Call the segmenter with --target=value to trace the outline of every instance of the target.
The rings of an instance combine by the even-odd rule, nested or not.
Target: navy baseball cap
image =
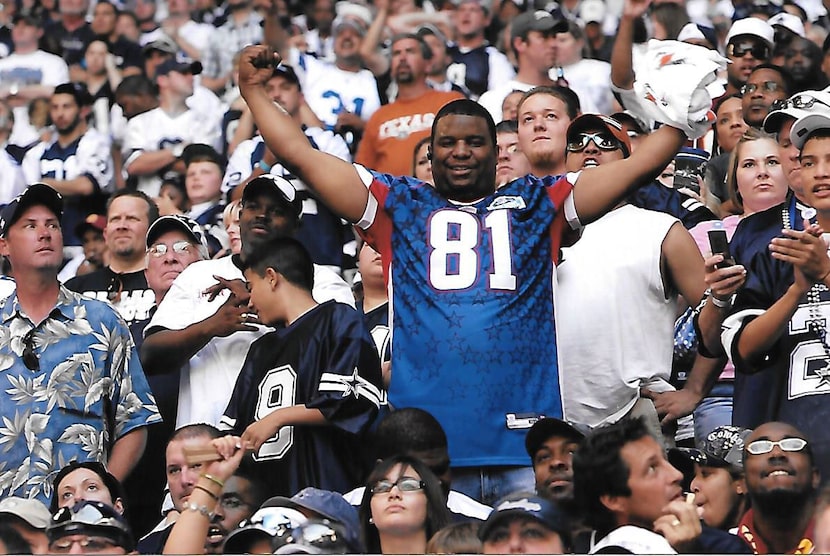
[[[0,212],[0,237],[5,238],[9,228],[12,225],[18,220],[24,211],[32,206],[38,205],[42,205],[46,207],[56,215],[59,220],[62,216],[63,208],[63,203],[62,196],[53,188],[43,183],[36,183],[29,186],[21,193],[6,205]]]
[[[515,493],[505,497],[498,501],[487,519],[479,528],[478,537],[485,542],[495,526],[507,519],[518,517],[530,517],[542,524],[546,528],[559,534],[567,545],[570,534],[569,520],[564,512],[554,503],[531,493]]]
[[[297,509],[301,508],[312,511],[326,519],[345,525],[346,542],[353,551],[362,553],[362,544],[359,539],[360,525],[357,510],[344,499],[342,495],[336,492],[319,489],[312,487],[307,487],[290,498],[282,497],[273,497],[265,502],[261,507],[279,506]]]
[[[284,178],[270,174],[263,174],[251,180],[245,187],[242,198],[243,206],[246,199],[250,200],[257,195],[262,194],[267,194],[276,197],[290,208],[295,217],[299,219],[302,213],[302,202],[298,197],[296,190],[292,184]]]
[[[201,62],[180,62],[173,57],[163,62],[156,67],[156,77],[168,74],[173,71],[184,74],[188,74],[197,75],[201,73],[203,69]]]
[[[132,533],[125,519],[113,507],[99,501],[82,501],[71,508],[65,507],[58,510],[52,517],[46,529],[46,534],[50,543],[66,536],[81,534],[100,536],[112,540],[114,544],[123,548],[128,552],[134,551],[135,545]]]
[[[545,441],[554,436],[559,436],[579,441],[583,439],[588,431],[587,426],[568,422],[555,418],[540,418],[529,430],[525,439],[525,445],[527,452],[532,459]]]

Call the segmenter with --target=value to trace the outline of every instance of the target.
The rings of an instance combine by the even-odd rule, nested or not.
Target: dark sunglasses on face
[[[567,150],[570,152],[581,152],[586,148],[591,141],[600,149],[604,151],[612,151],[621,148],[620,142],[606,133],[580,133],[572,140],[567,143]]]
[[[727,55],[733,57],[739,58],[744,57],[747,53],[751,54],[753,58],[760,60],[766,60],[769,56],[769,49],[767,45],[762,43],[751,41],[746,42],[730,43],[727,47]]]
[[[808,445],[807,441],[801,438],[793,437],[784,438],[779,441],[774,441],[762,439],[754,441],[746,445],[747,452],[752,455],[761,455],[769,453],[777,446],[783,451],[788,452],[798,452],[803,450]]]
[[[111,279],[109,284],[106,290],[108,302],[109,301],[112,303],[116,303],[120,301],[123,290],[124,285],[122,280],[120,274],[115,274]]]
[[[24,346],[22,357],[25,367],[32,371],[40,371],[39,362],[38,354],[34,351],[34,335],[36,330],[33,328],[24,336],[22,341]]]
[[[778,91],[780,86],[777,82],[773,81],[764,81],[760,86],[763,92],[766,92],[770,93]],[[754,83],[749,83],[742,86],[740,90],[741,94],[745,95],[754,93],[759,87],[759,85]]]

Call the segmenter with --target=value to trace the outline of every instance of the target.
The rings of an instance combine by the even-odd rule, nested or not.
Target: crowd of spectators
[[[0,0],[0,469],[0,553],[830,553],[830,431],[825,425],[830,380],[830,89],[830,16],[816,0]]]

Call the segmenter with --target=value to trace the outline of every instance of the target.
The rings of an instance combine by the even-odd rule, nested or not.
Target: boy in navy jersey
[[[347,305],[334,302],[316,304],[311,294],[314,273],[311,258],[303,246],[295,239],[281,238],[263,244],[245,260],[243,269],[250,293],[249,307],[265,325],[285,327],[265,335],[252,344],[220,425],[241,436],[246,447],[254,450],[252,472],[267,483],[270,495],[291,495],[308,486],[343,492],[355,487],[364,479],[367,471],[361,447],[361,437],[376,415],[380,399],[381,377],[377,352],[359,313]]]

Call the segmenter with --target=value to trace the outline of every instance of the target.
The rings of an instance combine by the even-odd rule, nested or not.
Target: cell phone
[[[735,261],[730,252],[726,231],[723,229],[714,229],[708,231],[709,242],[712,254],[718,254],[722,255],[724,260],[716,265],[716,268],[720,269],[735,265]]]
[[[700,195],[700,187],[698,179],[703,177],[706,165],[709,158],[709,153],[703,150],[684,147],[678,153],[675,158],[674,164],[675,166],[673,182],[673,189],[680,189],[686,188]]]

